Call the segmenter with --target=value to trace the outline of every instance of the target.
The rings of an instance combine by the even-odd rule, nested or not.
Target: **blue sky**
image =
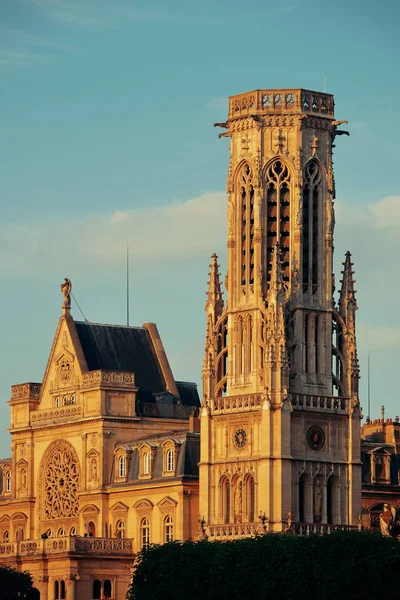
[[[337,189],[336,280],[344,251],[353,251],[358,291],[358,338],[362,372],[361,401],[366,415],[366,360],[368,347],[371,354],[373,416],[378,417],[381,403],[390,417],[399,413],[396,372],[400,357],[399,275],[400,207],[398,132],[400,86],[398,77],[400,8],[396,2],[289,0],[283,2],[222,0],[145,2],[114,0],[2,0],[0,7],[0,328],[0,416],[3,429],[8,426],[10,385],[42,378],[61,306],[60,284],[65,276],[72,278],[73,292],[89,321],[125,323],[125,243],[131,243],[131,323],[157,322],[176,378],[200,382],[204,339],[204,306],[209,257],[216,250],[225,269],[225,186],[228,158],[228,140],[218,140],[213,122],[226,119],[228,96],[255,88],[298,87],[321,90],[326,76],[328,92],[335,94],[337,119],[349,119],[350,138],[338,138],[334,157]],[[0,456],[9,455],[9,436],[0,437]],[[82,318],[75,306],[74,318]]]

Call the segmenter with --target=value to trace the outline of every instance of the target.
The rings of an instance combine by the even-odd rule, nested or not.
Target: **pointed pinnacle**
[[[277,295],[284,287],[284,283],[282,271],[281,251],[279,242],[276,242],[272,254],[272,262],[270,276],[270,291],[274,291]]]
[[[213,306],[218,312],[222,312],[223,304],[221,285],[219,266],[217,262],[218,257],[215,252],[211,258],[208,286],[207,296],[206,309]]]

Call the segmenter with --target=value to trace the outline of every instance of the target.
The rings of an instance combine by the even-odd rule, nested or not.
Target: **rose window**
[[[78,515],[78,503],[77,494],[79,487],[79,473],[78,460],[72,447],[68,444],[64,443],[63,445],[58,444],[51,453],[46,466],[44,476],[45,483],[44,488],[44,519],[51,519],[65,517],[73,517]]]

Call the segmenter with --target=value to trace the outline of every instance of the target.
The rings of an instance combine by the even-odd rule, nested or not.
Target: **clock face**
[[[236,431],[234,435],[234,442],[236,447],[238,448],[242,448],[246,445],[247,439],[247,435],[245,430],[241,428]]]
[[[310,448],[317,451],[322,449],[325,443],[325,434],[322,428],[316,425],[309,427],[307,434],[307,441]]]

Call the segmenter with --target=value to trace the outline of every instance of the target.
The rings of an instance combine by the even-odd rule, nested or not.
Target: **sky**
[[[73,293],[87,319],[93,322],[124,324],[126,320],[125,263],[126,242],[130,245],[131,325],[156,321],[176,379],[196,381],[200,390],[205,330],[204,305],[210,255],[217,251],[223,273],[226,267],[226,182],[229,140],[219,139],[212,123],[226,120],[228,96],[258,88],[300,87],[322,91],[326,77],[326,91],[335,95],[335,118],[349,120],[350,137],[337,138],[334,159],[337,191],[335,245],[336,282],[340,280],[341,263],[347,250],[352,251],[358,300],[357,335],[361,368],[360,399],[367,415],[367,354],[371,361],[371,417],[379,417],[382,403],[389,418],[399,414],[397,370],[400,359],[400,315],[397,307],[400,290],[400,199],[398,133],[400,85],[399,4],[394,0],[339,0],[329,3],[312,0],[250,0],[245,3],[234,0],[142,0],[0,0],[0,427],[0,456],[10,456],[8,433],[10,386],[25,381],[41,382],[63,302],[59,286],[65,277],[72,279]],[[83,317],[74,303],[72,313],[78,321]]]

